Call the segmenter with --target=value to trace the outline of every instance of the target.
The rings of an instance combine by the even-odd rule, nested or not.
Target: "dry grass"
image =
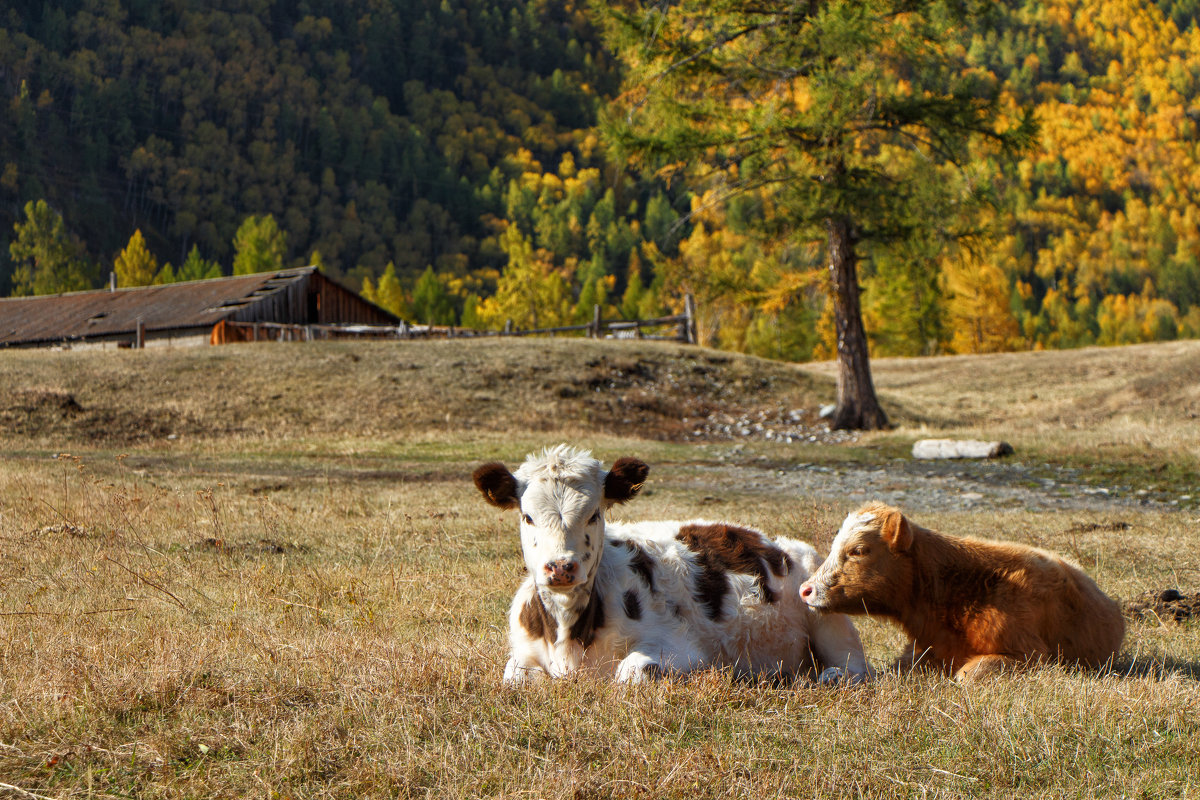
[[[1100,452],[1113,459],[1185,461],[1200,466],[1200,341],[1183,341],[1124,347],[914,359],[878,359],[871,362],[875,385],[894,420],[914,435],[951,433],[1006,439],[1021,448],[1059,457]],[[809,366],[811,373],[831,377],[836,374],[831,363]]]
[[[799,498],[767,488],[710,502],[704,493],[671,483],[700,463],[719,480],[730,446],[673,442],[670,421],[654,422],[645,441],[636,427],[605,417],[609,397],[565,396],[602,372],[630,383],[605,392],[639,392],[650,374],[718,381],[739,408],[806,407],[826,399],[829,383],[806,370],[673,347],[532,341],[511,346],[236,347],[168,353],[0,353],[0,624],[0,797],[553,797],[1196,797],[1200,792],[1200,623],[1132,619],[1121,674],[1094,675],[1049,668],[979,686],[960,686],[926,676],[890,677],[852,691],[736,683],[720,672],[633,689],[573,679],[515,691],[501,687],[505,608],[522,572],[511,519],[477,500],[466,479],[472,464],[567,438],[593,444],[605,455],[640,453],[656,466],[647,496],[625,512],[631,519],[708,513],[790,532],[824,545],[846,508],[837,498]],[[950,532],[1015,538],[1069,553],[1122,601],[1169,586],[1199,589],[1195,514],[1116,509],[1103,513],[961,512],[930,515],[920,521]],[[929,432],[990,431],[972,413],[1047,439],[1064,458],[1090,454],[1096,430],[1162,423],[1173,438],[1154,458],[1187,469],[1197,437],[1170,415],[1187,413],[1188,387],[1147,397],[1139,407],[1098,415],[1087,432],[1029,420],[1018,399],[964,386],[965,375],[992,371],[953,358],[962,371],[936,377],[968,401],[961,418],[926,424]],[[850,448],[753,444],[745,459],[882,458],[920,430],[904,429]],[[914,416],[936,408],[938,393],[927,380],[900,387],[900,363],[888,362],[877,371],[885,396]],[[883,664],[900,644],[893,628],[869,620],[861,626],[871,658]],[[1198,347],[1163,345],[1163,375],[1194,364]],[[1062,408],[1093,391],[1087,378],[1073,389],[1046,378]],[[1152,350],[1138,352],[1138,374],[1154,373]],[[684,404],[688,386],[661,395]],[[1086,351],[1081,358],[1118,357],[1118,351]],[[944,369],[935,361],[912,363],[917,371]]]

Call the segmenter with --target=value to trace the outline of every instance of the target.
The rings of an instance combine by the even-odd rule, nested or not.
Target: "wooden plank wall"
[[[260,298],[229,316],[230,320],[240,322],[269,322],[304,325],[311,324],[354,324],[395,325],[400,321],[387,312],[372,305],[359,296],[315,272],[300,279],[288,282],[275,292]]]

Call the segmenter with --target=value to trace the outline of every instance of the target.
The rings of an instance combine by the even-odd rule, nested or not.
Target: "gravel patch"
[[[1083,484],[1075,470],[1043,464],[1033,465],[1011,460],[969,462],[896,459],[884,465],[833,464],[799,464],[781,468],[765,463],[692,467],[690,485],[698,489],[715,484],[737,484],[739,491],[771,493],[789,492],[851,505],[878,499],[914,513],[977,510],[1080,510],[1101,511],[1120,508],[1200,511],[1200,492],[1189,494],[1126,486],[1098,486]],[[736,447],[728,458],[737,458]]]

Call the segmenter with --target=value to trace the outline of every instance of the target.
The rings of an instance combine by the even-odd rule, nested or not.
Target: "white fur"
[[[870,524],[874,519],[874,514],[867,512],[862,513],[850,513],[845,519],[830,548],[830,553],[836,553],[844,549],[846,542],[854,533]]]
[[[752,575],[730,572],[720,616],[714,621],[694,594],[703,566],[696,554],[675,537],[683,526],[713,524],[702,520],[604,524],[604,470],[588,453],[560,446],[531,457],[515,473],[520,501],[522,547],[530,573],[514,597],[509,614],[511,655],[503,679],[511,683],[546,675],[558,677],[582,670],[624,682],[639,682],[659,672],[679,674],[711,666],[729,667],[740,673],[796,674],[810,665],[809,647],[824,671],[821,680],[862,679],[869,674],[858,636],[847,616],[814,614],[799,597],[799,586],[819,563],[815,550],[803,542],[782,538],[773,541],[789,555],[792,568],[783,577],[766,570],[777,602],[765,603]],[[602,599],[603,621],[587,649],[570,635],[570,629],[595,593]],[[577,584],[565,589],[546,586],[544,564],[558,558],[584,559]],[[522,612],[536,594],[553,621],[556,634],[551,642],[544,636],[531,636],[521,621]],[[625,543],[632,542],[652,559],[653,592],[633,564],[634,554]],[[627,591],[638,597],[641,618],[631,619],[624,606]]]

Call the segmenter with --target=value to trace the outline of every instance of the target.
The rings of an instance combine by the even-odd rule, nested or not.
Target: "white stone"
[[[961,440],[941,439],[924,439],[913,443],[912,457],[920,459],[994,458],[1013,453],[1013,448],[1008,443],[1000,441]]]

